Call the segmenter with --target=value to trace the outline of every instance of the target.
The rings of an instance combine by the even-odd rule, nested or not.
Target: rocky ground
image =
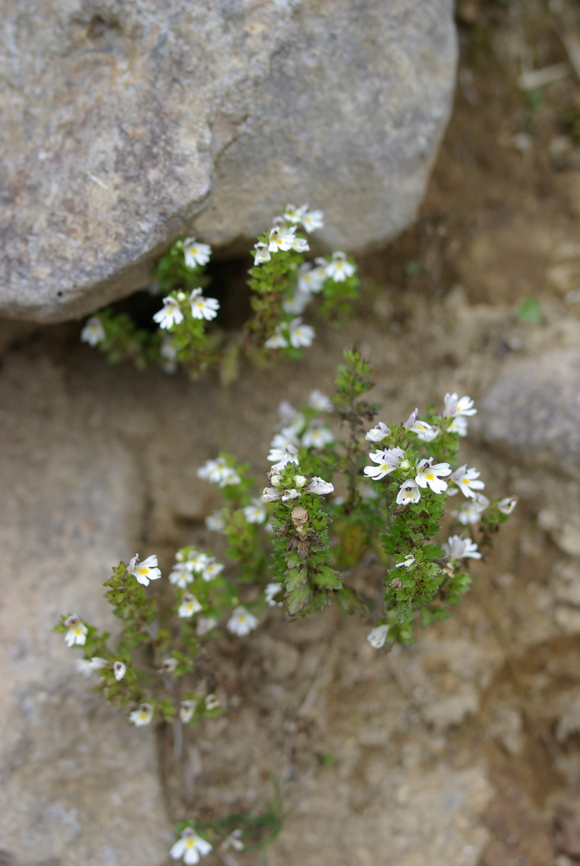
[[[580,434],[580,86],[573,49],[580,27],[565,3],[465,3],[460,4],[462,57],[455,111],[418,223],[392,247],[363,261],[365,291],[355,318],[343,330],[323,329],[305,361],[266,371],[247,370],[226,390],[212,379],[191,383],[184,377],[107,367],[96,353],[79,343],[76,324],[43,329],[3,323],[0,381],[2,593],[0,607],[2,658],[0,784],[0,861],[23,866],[78,864],[165,864],[176,819],[264,807],[272,798],[271,773],[280,785],[286,817],[282,832],[265,854],[220,852],[214,862],[281,866],[335,863],[351,866],[569,866],[580,857]],[[251,460],[266,451],[280,398],[298,404],[314,386],[329,393],[341,349],[356,342],[374,362],[382,420],[399,420],[450,390],[472,395],[480,408],[464,456],[481,470],[491,494],[518,494],[519,506],[488,559],[473,569],[474,589],[452,620],[429,627],[413,648],[376,652],[366,642],[368,625],[329,611],[318,619],[289,625],[275,608],[251,639],[224,639],[216,659],[228,713],[193,732],[180,765],[172,763],[164,732],[131,728],[74,672],[71,654],[50,628],[63,610],[106,625],[101,583],[118,559],[156,551],[166,572],[176,547],[195,540],[212,544],[202,520],[215,506],[214,492],[196,479],[196,467],[222,447]],[[521,72],[560,65],[560,77],[548,84],[522,90]],[[358,577],[370,587],[377,576],[370,571]]]

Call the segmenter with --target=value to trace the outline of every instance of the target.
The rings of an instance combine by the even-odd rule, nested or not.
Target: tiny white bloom
[[[263,489],[262,498],[264,502],[273,502],[281,499],[283,492],[273,487],[267,487]]]
[[[216,694],[210,694],[205,697],[204,701],[206,710],[210,711],[215,709],[221,707],[221,704]]]
[[[149,725],[153,717],[154,709],[150,703],[144,703],[139,706],[139,708],[129,714],[129,720],[137,726],[144,726]]]
[[[385,438],[389,436],[391,431],[387,425],[380,421],[378,424],[369,431],[367,433],[365,437],[366,440],[374,442],[381,442]]]
[[[387,625],[382,625],[375,628],[368,634],[367,639],[373,648],[382,648],[386,642],[389,626]]]
[[[128,567],[128,572],[132,574],[140,584],[147,586],[151,580],[159,579],[162,575],[158,565],[157,555],[151,555],[141,562],[137,554],[131,560]]]
[[[421,460],[417,467],[418,471],[415,477],[415,481],[418,486],[422,488],[430,487],[433,492],[439,494],[445,491],[448,485],[442,478],[451,474],[451,468],[448,463],[443,463],[433,464],[433,458],[429,458]]]
[[[268,247],[270,252],[283,251],[287,251],[291,249],[297,240],[295,236],[296,230],[296,225],[287,227],[276,226],[270,230]]]
[[[208,582],[213,580],[224,570],[224,565],[218,562],[212,557],[208,558],[207,562],[202,572],[202,577],[204,581]]]
[[[295,454],[288,452],[282,456],[278,462],[271,467],[271,471],[275,472],[279,472],[290,463],[298,465],[299,461]]]
[[[197,706],[197,701],[192,699],[181,701],[180,706],[179,714],[181,721],[185,724],[189,722],[192,718]]]
[[[198,636],[202,636],[212,630],[217,626],[217,622],[214,618],[208,617],[199,617],[197,621],[196,631]]]
[[[177,352],[173,336],[169,334],[163,337],[160,349],[160,355],[163,360],[162,368],[167,373],[174,373],[177,369],[178,365],[176,360]]]
[[[273,334],[265,341],[264,346],[267,348],[285,348],[288,346],[288,342],[282,333],[279,325],[277,325],[275,329]]]
[[[516,507],[518,500],[518,498],[514,496],[510,497],[507,497],[498,502],[498,508],[503,514],[510,515]]]
[[[272,607],[277,605],[277,602],[274,600],[276,595],[281,591],[283,587],[280,583],[273,583],[275,582],[267,584],[265,588],[264,593],[267,604]]]
[[[299,207],[289,204],[286,208],[284,213],[283,218],[286,222],[294,224],[301,222],[304,215],[307,210],[308,205],[304,205]]]
[[[183,321],[184,317],[177,300],[170,296],[163,298],[164,307],[153,315],[153,320],[157,322],[162,329],[170,329],[174,324],[178,324]]]
[[[454,535],[449,537],[448,541],[442,544],[443,549],[446,551],[447,557],[451,562],[461,558],[469,558],[480,559],[482,555],[478,550],[477,544],[473,542],[471,538],[463,539],[459,536]]]
[[[210,557],[206,553],[192,549],[187,555],[185,566],[191,571],[198,573],[202,573],[210,561]]]
[[[333,412],[334,408],[330,398],[318,390],[314,390],[310,394],[308,401],[308,405],[313,409],[319,412]]]
[[[244,517],[248,523],[257,524],[261,524],[265,522],[266,518],[266,511],[262,503],[259,499],[252,499],[251,504],[242,509]]]
[[[294,319],[289,323],[288,330],[290,345],[296,348],[311,346],[315,336],[315,330],[310,326],[303,323],[301,318],[299,317]]]
[[[288,462],[287,458],[292,458],[291,462],[298,464],[298,459],[296,455],[298,454],[298,448],[289,441],[284,447],[284,444],[274,447],[273,442],[268,453],[267,459],[275,462],[275,465],[279,465],[283,460]],[[282,442],[281,438],[278,442]]]
[[[235,850],[240,851],[244,850],[245,846],[242,841],[242,833],[241,829],[236,829],[225,839],[221,846],[221,847],[225,849],[229,847]]]
[[[215,318],[220,305],[216,299],[210,298],[206,298],[201,295],[201,288],[193,290],[190,295],[191,313],[194,318],[199,319],[211,320]]]
[[[316,210],[305,213],[301,218],[302,224],[307,232],[310,233],[323,227],[323,211],[320,210]]]
[[[74,615],[70,615],[64,622],[64,625],[67,626],[68,630],[65,635],[65,641],[68,647],[76,645],[83,646],[86,642],[86,636],[88,632],[87,626],[82,623],[78,616]]]
[[[416,503],[420,501],[421,495],[420,490],[415,481],[409,479],[402,484],[396,498],[396,503],[400,505],[406,505],[412,503]]]
[[[283,301],[282,308],[285,312],[291,315],[298,316],[302,314],[310,302],[311,300],[311,293],[296,290],[293,296]]]
[[[407,554],[404,559],[396,563],[395,567],[399,568],[401,567],[408,568],[412,566],[415,562],[415,557],[411,554]]]
[[[90,317],[83,328],[81,334],[81,340],[94,347],[104,340],[106,336],[104,327],[98,317]]]
[[[474,407],[474,402],[469,396],[458,397],[457,393],[447,393],[444,398],[444,406],[443,417],[471,416],[478,412]]]
[[[203,266],[207,264],[211,255],[211,247],[205,243],[196,242],[195,238],[191,237],[184,240],[183,247],[186,267],[193,268],[199,266]]]
[[[482,494],[476,494],[461,506],[459,510],[451,513],[457,518],[462,525],[466,525],[478,523],[484,510],[489,506],[489,499]]]
[[[182,859],[187,866],[198,863],[201,857],[207,855],[212,849],[212,845],[200,836],[191,828],[187,828],[181,832],[181,838],[173,845],[170,851],[171,858],[175,860]]]
[[[123,662],[116,660],[113,665],[113,670],[116,681],[119,681],[123,679],[126,673],[126,666]]]
[[[334,486],[329,482],[324,481],[323,479],[317,476],[313,476],[309,483],[305,487],[306,492],[322,495],[326,495],[334,491]]]
[[[344,252],[338,251],[332,254],[332,259],[330,263],[326,263],[326,276],[337,282],[342,282],[355,273],[355,267],[348,261]]]
[[[378,466],[368,466],[364,468],[364,472],[365,476],[378,480],[397,469],[401,461],[404,457],[404,452],[401,448],[397,447],[392,449],[385,449],[381,451],[372,452],[368,455],[372,461],[378,464]]]
[[[470,498],[474,496],[477,490],[482,490],[485,486],[483,481],[478,480],[480,472],[473,468],[467,468],[467,464],[453,471],[450,479],[454,482],[465,496]]]
[[[203,609],[202,606],[196,597],[190,593],[185,593],[182,598],[181,603],[178,609],[178,616],[181,618],[189,618]]]
[[[90,659],[76,659],[76,669],[86,677],[90,676],[93,672],[101,669],[107,666],[108,664],[107,660],[99,657],[93,657]]]
[[[189,583],[191,583],[193,579],[192,570],[188,567],[187,563],[178,563],[173,569],[169,575],[169,579],[170,583],[177,586],[182,589],[185,589]]]
[[[205,525],[210,531],[223,532],[225,525],[225,517],[222,509],[218,509],[205,518]]]
[[[446,430],[457,433],[459,436],[463,437],[467,436],[468,428],[468,419],[463,416],[457,416],[453,418],[451,423]]]
[[[293,488],[291,488],[284,491],[281,496],[281,501],[287,501],[296,498],[300,496],[300,492]]]
[[[299,291],[309,295],[320,292],[326,279],[325,269],[321,266],[313,267],[309,262],[304,262],[299,268],[297,273],[298,287]]]
[[[408,418],[402,425],[404,428],[409,429],[414,425],[418,418],[418,408],[415,409]]]
[[[224,458],[220,457],[213,460],[209,460],[201,467],[197,471],[197,476],[216,484],[221,487],[232,485],[239,484],[241,480],[237,472],[233,468],[228,466]]]
[[[256,265],[269,261],[271,258],[270,252],[268,248],[268,245],[262,242],[259,242],[254,245],[255,252],[254,255],[254,265]]]
[[[258,626],[258,619],[243,606],[238,606],[233,612],[226,626],[230,632],[239,636],[246,636]]]
[[[306,448],[322,448],[326,445],[334,442],[334,435],[330,429],[318,421],[312,421],[302,436],[302,445]]]
[[[415,433],[420,440],[427,442],[434,440],[439,435],[440,429],[423,421],[418,420],[409,428],[411,432]]]

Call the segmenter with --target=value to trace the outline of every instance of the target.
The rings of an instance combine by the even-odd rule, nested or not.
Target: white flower
[[[209,694],[204,698],[205,707],[207,711],[211,711],[222,706],[216,694]]]
[[[220,457],[213,460],[209,460],[201,467],[197,471],[197,476],[216,484],[220,487],[239,484],[241,480],[237,472],[232,467],[228,466],[224,458]]]
[[[443,549],[446,551],[447,557],[451,562],[461,558],[469,558],[480,559],[482,555],[478,550],[477,544],[472,541],[471,538],[463,539],[459,536],[454,535],[449,537],[448,541],[442,544]]]
[[[83,328],[81,334],[81,341],[86,342],[93,347],[106,338],[105,330],[102,323],[98,317],[90,317]]]
[[[468,429],[468,419],[462,416],[458,416],[453,419],[451,423],[447,429],[450,432],[456,432],[459,436],[464,437],[467,435]]]
[[[244,517],[248,523],[255,524],[261,524],[265,522],[266,518],[266,511],[262,503],[259,499],[252,499],[251,504],[243,508],[242,510]]]
[[[177,586],[182,589],[186,588],[188,584],[192,582],[193,578],[192,571],[186,562],[175,565],[169,576],[170,583]]]
[[[254,265],[269,261],[271,258],[270,252],[268,248],[268,245],[262,242],[259,242],[254,245],[254,249],[257,251],[254,254]]]
[[[330,483],[317,476],[313,476],[309,482],[304,488],[306,492],[322,495],[326,495],[334,491],[334,486]],[[296,481],[296,476],[294,480]]]
[[[123,679],[126,673],[126,666],[123,662],[116,660],[113,665],[113,670],[116,682]]]
[[[202,606],[196,597],[190,593],[185,593],[182,598],[180,607],[178,609],[178,616],[181,618],[189,618],[203,609]]]
[[[283,492],[273,487],[267,487],[263,489],[262,498],[264,502],[273,502],[281,499]]]
[[[176,360],[177,352],[173,336],[168,334],[163,337],[160,349],[160,355],[164,362],[162,365],[164,372],[169,373],[174,373],[177,369],[177,364]]]
[[[295,431],[292,427],[288,427],[282,429],[279,433],[275,434],[270,444],[270,454],[279,454],[279,456],[267,457],[271,461],[276,461],[281,459],[281,455],[287,453],[296,454],[299,443],[298,437]]]
[[[337,282],[342,282],[355,273],[355,267],[348,261],[344,252],[338,251],[333,253],[331,262],[326,264],[325,270],[326,276]]]
[[[212,557],[207,559],[207,562],[202,572],[202,577],[204,581],[208,582],[213,580],[224,570],[224,565],[218,562]]]
[[[181,837],[172,847],[170,851],[170,855],[172,859],[177,860],[183,858],[183,862],[188,866],[199,863],[200,857],[207,855],[212,849],[212,845],[201,837],[192,828],[186,828],[181,832]]]
[[[368,431],[365,437],[366,440],[374,442],[379,442],[390,435],[390,430],[388,426],[382,422],[379,422],[375,427]]]
[[[270,471],[278,473],[284,468],[291,463],[297,465],[299,462],[298,458],[293,454],[287,451],[280,459],[277,463],[272,466]]]
[[[279,325],[277,325],[275,329],[273,334],[265,341],[264,346],[267,348],[285,348],[288,346],[288,342],[282,333]]]
[[[473,468],[467,469],[466,464],[453,472],[450,479],[454,482],[465,496],[470,498],[474,496],[476,491],[482,489],[486,486],[483,481],[478,480],[480,472]]]
[[[399,568],[401,567],[408,568],[412,566],[415,562],[415,557],[411,554],[407,554],[403,560],[396,563],[395,567]]]
[[[177,300],[170,296],[163,298],[164,307],[153,315],[153,320],[158,323],[160,328],[165,329],[171,328],[174,324],[178,324],[183,321],[184,317]]]
[[[373,452],[369,454],[370,459],[379,465],[375,467],[369,466],[364,468],[364,472],[365,476],[378,480],[397,469],[401,461],[404,457],[404,452],[401,448],[397,447],[392,449],[385,449],[381,451]]]
[[[296,290],[293,296],[283,301],[282,308],[287,314],[298,316],[302,314],[311,300],[311,293],[298,290]]]
[[[444,406],[443,417],[471,416],[476,414],[477,410],[473,408],[474,402],[470,397],[466,396],[459,398],[457,393],[447,393],[444,398]]]
[[[410,431],[416,434],[419,439],[426,442],[430,442],[438,436],[440,429],[423,421],[417,420],[413,425],[409,427]]]
[[[192,699],[181,701],[180,705],[179,714],[181,720],[184,724],[188,723],[191,719],[196,709],[197,705],[197,701]]]
[[[205,525],[210,531],[223,532],[225,525],[225,517],[223,509],[218,509],[205,518]]]
[[[306,448],[322,448],[326,445],[334,442],[334,436],[331,430],[318,421],[312,421],[302,437],[302,446]]]
[[[304,215],[307,210],[308,205],[304,205],[299,207],[289,204],[286,208],[283,217],[284,220],[289,223],[296,224],[302,221]]]
[[[285,251],[292,249],[302,246],[302,250],[306,250],[309,248],[306,241],[295,236],[296,230],[296,225],[288,227],[283,227],[277,226],[271,229],[269,236],[269,242],[268,247],[270,252]]]
[[[64,622],[64,624],[68,629],[64,638],[67,646],[71,647],[75,645],[83,646],[86,642],[86,636],[88,632],[87,626],[82,623],[78,616],[74,615],[70,615]]]
[[[162,575],[158,565],[157,555],[151,555],[141,562],[137,553],[130,561],[128,568],[128,572],[132,574],[140,584],[147,586],[151,580],[159,579]]]
[[[283,587],[280,583],[273,583],[268,584],[265,588],[264,593],[267,604],[272,607],[277,605],[277,603],[274,599],[277,594],[281,591]]]
[[[462,525],[474,524],[479,522],[482,513],[489,505],[489,499],[482,494],[475,493],[471,498],[460,507],[459,511],[452,512],[457,518]]]
[[[302,224],[307,232],[310,233],[323,227],[323,211],[319,210],[315,210],[303,214],[301,218]]]
[[[211,558],[206,553],[195,550],[190,550],[185,561],[185,566],[191,571],[198,573],[203,572]]]
[[[148,703],[144,703],[139,706],[139,708],[129,714],[129,720],[137,726],[144,726],[150,724],[154,713],[154,709],[152,705]]]
[[[309,295],[320,292],[326,279],[325,269],[321,266],[313,267],[309,262],[304,262],[299,268],[297,273],[298,289],[301,292]]]
[[[313,409],[319,412],[333,412],[334,408],[331,399],[318,390],[314,390],[310,394],[308,401],[308,405]]]
[[[196,242],[194,237],[184,239],[183,246],[186,267],[193,268],[206,265],[210,258],[211,254],[211,247],[207,244]]]
[[[517,504],[519,498],[511,496],[513,497],[507,497],[498,502],[498,508],[503,514],[507,515],[511,515]]]
[[[294,319],[289,323],[288,330],[289,337],[288,337],[290,345],[296,348],[303,347],[307,347],[311,345],[315,336],[315,330],[310,326],[303,323],[301,318],[299,317]]]
[[[386,642],[389,626],[387,625],[382,625],[375,628],[368,634],[367,639],[373,648],[382,648]]]
[[[242,832],[241,829],[236,829],[225,839],[221,846],[221,847],[225,849],[229,847],[235,850],[240,851],[244,850],[245,846],[241,840],[242,836]]]
[[[78,671],[86,677],[90,676],[95,671],[103,668],[108,665],[107,660],[99,657],[93,657],[90,659],[77,659],[75,663]]]
[[[291,429],[297,432],[303,427],[304,423],[303,415],[297,410],[286,400],[282,400],[279,404],[278,408],[278,412],[280,419],[280,425],[281,429]]]
[[[258,619],[242,606],[238,606],[233,612],[226,626],[230,632],[239,636],[246,636],[258,626]]]
[[[415,409],[408,418],[402,425],[404,428],[409,429],[414,425],[418,418],[418,408]]]
[[[196,631],[198,636],[202,636],[207,633],[213,629],[217,626],[217,621],[210,617],[199,617],[197,621]]]
[[[422,488],[430,487],[432,491],[438,494],[444,492],[447,488],[447,482],[443,481],[443,477],[450,475],[452,470],[448,463],[443,463],[433,464],[433,458],[429,458],[421,460],[417,467],[418,472],[415,477],[415,481],[418,486]]]
[[[401,486],[396,498],[396,503],[400,505],[406,505],[410,503],[415,503],[419,502],[421,497],[420,490],[415,481],[411,480],[406,480]]]
[[[206,298],[201,295],[202,289],[193,289],[190,295],[191,311],[193,318],[200,319],[211,320],[215,318],[220,305],[216,299],[210,298]]]

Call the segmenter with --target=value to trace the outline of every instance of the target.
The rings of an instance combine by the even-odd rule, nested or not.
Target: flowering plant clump
[[[224,378],[231,378],[237,366],[237,356],[244,350],[253,357],[258,353],[270,358],[280,353],[292,357],[300,357],[300,350],[311,345],[315,337],[315,328],[303,321],[303,314],[312,301],[317,300],[318,312],[323,317],[344,317],[359,292],[355,264],[341,251],[308,262],[303,255],[310,250],[308,234],[323,227],[323,213],[318,210],[308,211],[308,204],[298,208],[289,205],[282,216],[276,218],[273,226],[260,237],[253,250],[254,263],[249,272],[252,313],[241,334],[227,336],[214,325],[219,313],[219,300],[204,294],[208,279],[203,270],[211,258],[211,247],[191,237],[177,241],[157,265],[149,290],[162,296],[162,307],[151,317],[156,328],[139,328],[126,313],[107,308],[89,317],[82,330],[80,339],[104,352],[111,361],[132,360],[139,368],[153,362],[171,374],[181,365],[193,375],[211,367],[219,367]]]
[[[225,711],[228,702],[212,664],[211,646],[218,640],[244,640],[259,628],[266,611],[283,607],[289,620],[314,614],[336,601],[344,612],[375,620],[366,638],[376,650],[395,642],[410,644],[418,627],[446,617],[469,588],[468,561],[481,559],[500,524],[508,519],[516,504],[515,497],[487,499],[479,470],[456,459],[461,441],[476,410],[470,397],[446,393],[440,411],[430,410],[421,418],[417,408],[402,422],[377,420],[378,406],[365,400],[373,367],[351,349],[338,369],[334,399],[314,390],[300,410],[283,401],[268,452],[267,482],[260,494],[246,464],[225,453],[209,459],[198,470],[199,482],[217,485],[225,503],[206,519],[207,528],[226,539],[226,561],[193,544],[179,549],[165,581],[156,554],[119,563],[106,583],[107,597],[123,626],[114,649],[109,644],[109,637],[74,614],[64,615],[56,628],[69,646],[83,649],[77,668],[84,676],[99,675],[98,689],[123,708],[130,723],[141,728],[155,722],[172,723],[177,753],[182,743],[182,728]],[[289,216],[272,235],[258,243],[256,256],[268,265],[277,254],[298,252],[298,237]],[[183,824],[170,856],[193,864],[213,846],[190,824]],[[371,560],[381,565],[382,579],[364,593],[348,582],[355,568]],[[179,323],[170,303],[158,318]],[[193,300],[205,308],[201,322],[213,309],[198,292]],[[204,258],[207,253],[199,244],[194,255]],[[339,272],[348,273],[345,259]],[[316,214],[301,213],[304,221]]]

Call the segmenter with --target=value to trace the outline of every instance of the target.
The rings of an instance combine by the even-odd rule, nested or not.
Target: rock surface
[[[327,223],[321,243],[354,251],[392,237],[413,219],[449,112],[454,81],[456,49],[451,0],[419,4],[406,0],[376,0],[303,3],[299,0],[210,2],[174,0],[160,5],[152,0],[63,0],[47,5],[38,0],[25,5],[9,0],[5,7],[0,69],[8,84],[1,102],[4,121],[1,218],[4,252],[0,282],[0,309],[8,316],[39,321],[59,321],[77,317],[142,287],[155,257],[179,235],[192,232],[215,245],[225,246],[263,231],[286,203],[307,201],[326,210]]]

